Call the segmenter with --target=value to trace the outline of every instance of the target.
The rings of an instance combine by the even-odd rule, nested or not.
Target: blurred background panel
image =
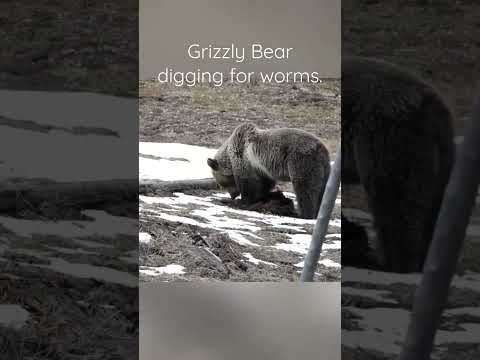
[[[290,284],[286,283],[272,284],[254,283],[246,284],[195,284],[178,283],[172,284],[150,283],[140,285],[140,360],[168,359],[173,360],[213,360],[268,359],[289,360],[299,358],[324,359],[332,360],[340,359],[340,283]]]
[[[266,1],[253,0],[239,1],[207,0],[200,2],[182,0],[178,1],[164,0],[140,0],[140,49],[140,79],[152,78],[167,67],[174,67],[176,71],[189,71],[199,69],[211,71],[226,71],[233,66],[245,71],[318,71],[323,78],[338,78],[340,74],[340,2],[324,0],[305,0],[294,2],[286,0]],[[238,64],[231,61],[193,60],[187,57],[187,47],[195,42],[203,46],[228,46],[233,43],[239,47],[250,47],[252,43],[260,43],[269,47],[294,47],[289,60],[256,60]]]

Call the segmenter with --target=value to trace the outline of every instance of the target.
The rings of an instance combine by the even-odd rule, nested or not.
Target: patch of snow
[[[160,197],[140,196],[140,212],[152,214],[165,220],[183,223],[201,227],[217,229],[234,235],[236,241],[244,243],[246,239],[242,236],[239,236],[239,231],[231,232],[234,230],[247,230],[253,233],[261,230],[262,228],[259,223],[269,225],[275,228],[282,228],[292,230],[303,234],[307,231],[300,225],[315,224],[315,219],[302,219],[263,214],[253,211],[233,209],[226,206],[218,205],[211,202],[212,197],[205,198],[179,193],[174,193],[175,197]],[[190,212],[197,218],[195,219],[187,217],[164,213],[162,208],[160,211],[153,208],[145,208],[142,204],[152,205],[159,204],[171,206],[175,205],[179,206],[184,205],[196,205],[200,207]],[[231,214],[244,216],[245,219],[232,218]],[[339,225],[340,221],[332,220],[330,225],[334,226]],[[203,218],[205,221],[198,220]],[[248,242],[250,245],[254,243]]]
[[[212,178],[211,170],[207,163],[207,158],[213,158],[217,150],[205,147],[189,145],[177,143],[163,143],[139,142],[139,175],[140,179],[156,179],[165,181]],[[142,154],[156,157],[159,159],[146,158],[141,156]]]
[[[410,312],[404,309],[386,308],[363,309],[351,307],[343,307],[343,309],[351,311],[355,315],[361,317],[357,321],[362,329],[353,331],[342,330],[342,345],[354,348],[370,349],[389,354],[397,354],[400,352],[409,320]]]
[[[421,273],[416,273],[404,274],[383,272],[351,267],[344,267],[342,270],[342,281],[349,282],[370,283],[380,285],[391,285],[397,283],[412,285],[418,285],[421,280]],[[480,292],[480,273],[470,273],[463,276],[454,276],[452,282],[452,286],[458,288],[468,289],[473,291]]]
[[[248,261],[256,265],[260,264],[260,263],[269,265],[275,267],[279,266],[278,265],[274,263],[265,261],[263,260],[257,259],[250,253],[243,253],[243,256],[247,258]]]
[[[317,221],[314,219],[302,219],[275,215],[263,214],[258,212],[246,210],[233,209],[227,206],[213,204],[209,198],[205,198],[179,193],[174,193],[175,197],[160,197],[140,196],[140,201],[146,204],[162,204],[171,206],[172,205],[198,205],[203,206],[207,209],[197,209],[200,210],[209,210],[205,214],[225,215],[232,214],[241,215],[248,218],[253,221],[258,221],[274,227],[289,225],[314,225]],[[340,227],[341,223],[340,219],[335,219],[330,221],[329,225],[332,226]],[[302,227],[298,227],[294,230],[305,231]],[[142,204],[140,204],[140,210],[142,210]],[[231,219],[231,217],[226,218]]]
[[[142,243],[149,244],[152,238],[153,237],[149,234],[144,232],[140,232],[139,235],[139,242]]]
[[[34,179],[43,178],[61,182],[96,180],[129,179],[132,171],[125,163],[134,164],[138,162],[138,155],[134,152],[125,155],[125,144],[123,138],[131,135],[138,125],[132,120],[138,117],[135,99],[130,99],[91,93],[71,92],[53,92],[0,90],[0,100],[2,104],[0,115],[19,122],[30,121],[35,126],[56,126],[68,130],[53,129],[48,132],[43,132],[7,125],[1,126],[0,137],[0,161],[4,163],[0,167],[0,177]],[[78,127],[110,130],[112,137],[101,133],[73,134],[67,131]],[[27,144],[36,151],[9,151],[19,144]],[[118,153],[123,153],[122,162],[118,161]]]
[[[21,329],[26,323],[30,318],[30,313],[22,307],[18,305],[12,304],[0,304],[0,326],[10,327],[17,330]]]
[[[337,227],[341,228],[341,219],[331,219],[329,222],[329,226]]]
[[[161,267],[140,266],[139,272],[142,274],[150,276],[157,276],[167,274],[173,275],[176,274],[183,274],[185,273],[184,269],[186,269],[182,266],[177,264],[169,264],[169,265]]]
[[[324,237],[327,238],[341,238],[341,233],[337,233],[333,234],[328,234]]]
[[[90,221],[86,220],[76,221],[69,221],[65,220],[57,221],[28,220],[11,217],[0,216],[0,224],[8,230],[20,236],[32,238],[35,235],[48,235],[68,238],[75,237],[90,237],[94,236],[114,238],[118,235],[132,235],[136,236],[138,232],[137,221],[127,217],[113,216],[104,211],[94,210],[86,210],[81,213],[94,220]]]
[[[443,315],[448,316],[464,315],[468,315],[478,317],[480,317],[480,307],[461,307],[459,308],[454,308],[448,309],[443,312]]]
[[[288,243],[280,243],[275,245],[274,247],[280,250],[299,253],[300,254],[307,254],[310,244],[312,236],[311,234],[287,234],[291,241]],[[337,250],[341,249],[341,241],[325,241],[322,245],[322,253],[327,250]]]
[[[225,198],[229,199],[231,198],[229,194],[227,193],[215,193],[211,195],[212,197],[219,198]]]
[[[204,219],[213,227],[217,229],[239,229],[248,230],[254,232],[261,230],[261,227],[253,225],[251,222],[239,219],[229,217],[222,211],[218,211],[218,208],[209,208],[204,210],[202,209],[197,209],[192,211],[191,214],[195,216],[200,217]]]
[[[137,109],[136,100],[127,98],[88,92],[60,92],[32,91],[0,90],[0,98],[2,102],[1,115],[9,118],[34,121],[39,124],[66,127],[72,129],[79,126],[111,129],[129,136],[136,125],[129,124],[136,115]]]
[[[463,328],[463,331],[445,331],[441,330],[437,332],[435,340],[436,345],[442,344],[455,343],[463,343],[480,344],[480,324],[476,323],[460,323],[459,326]]]
[[[258,247],[260,245],[256,243],[254,243],[246,238],[244,234],[242,234],[242,232],[231,230],[227,230],[226,232],[232,240],[236,242],[241,245]]]
[[[333,267],[338,268],[342,265],[329,259],[323,259],[318,261],[318,264],[322,265],[326,267]],[[302,261],[294,265],[296,267],[303,268],[304,266],[304,261]]]
[[[341,264],[333,261],[329,259],[321,259],[323,260],[319,260],[318,264],[322,265],[326,267],[330,267],[341,268]]]
[[[242,245],[259,246],[259,245],[254,243],[247,239],[242,233],[245,234],[246,233],[238,230],[230,229],[236,226],[221,221],[217,219],[214,224],[210,223],[204,223],[188,217],[166,214],[150,210],[148,212],[156,215],[153,216],[169,221],[176,222],[196,226],[203,228],[214,229],[219,230],[229,235],[231,239]],[[252,230],[252,229],[257,230],[256,227],[250,225],[245,221],[243,225],[240,220],[236,224],[238,229],[244,229],[246,228]]]
[[[398,354],[401,350],[401,348],[410,319],[410,312],[404,309],[384,308],[363,309],[351,307],[342,308],[348,310],[360,318],[356,320],[361,329],[352,331],[346,330],[342,330],[342,344],[352,348],[360,348],[373,350],[388,354]],[[454,343],[469,343],[476,344],[480,342],[480,324],[474,323],[460,323],[459,326],[464,329],[460,331],[452,331],[438,330],[435,339],[435,344],[437,347],[442,345]],[[436,349],[437,353],[439,348]]]
[[[288,192],[283,192],[283,194],[284,196],[293,200],[294,199],[296,199],[296,195],[294,193]]]
[[[43,179],[47,179],[57,182],[104,181],[115,179],[131,179],[131,167],[121,165],[126,163],[134,164],[137,158],[135,153],[128,154],[120,163],[118,159],[118,153],[125,154],[125,145],[118,137],[98,135],[76,135],[59,131],[51,131],[52,134],[7,127],[2,127],[0,134],[0,161],[4,163],[0,167],[0,178]],[[7,151],[19,143],[28,144],[36,151]]]
[[[356,296],[366,297],[379,302],[396,304],[397,302],[392,299],[385,298],[385,296],[391,295],[391,292],[386,290],[364,289],[353,288],[353,287],[342,286],[342,294]]]
[[[63,259],[51,257],[38,257],[50,261],[50,264],[20,263],[18,264],[29,266],[33,266],[52,270],[56,272],[80,278],[89,278],[101,281],[118,284],[130,287],[138,287],[138,278],[130,273],[106,267],[96,266],[88,264],[78,263],[71,263]]]

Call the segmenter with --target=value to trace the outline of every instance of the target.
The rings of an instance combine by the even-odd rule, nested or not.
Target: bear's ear
[[[208,166],[210,166],[213,170],[217,171],[219,167],[218,161],[214,159],[208,158],[207,161]]]

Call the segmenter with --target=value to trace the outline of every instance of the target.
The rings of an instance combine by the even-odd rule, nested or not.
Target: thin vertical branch
[[[337,151],[336,158],[329,176],[318,214],[309,249],[305,259],[300,281],[305,282],[313,281],[313,278],[322,249],[322,245],[326,234],[327,233],[329,221],[334,207],[340,184],[341,172],[341,147],[339,146]]]

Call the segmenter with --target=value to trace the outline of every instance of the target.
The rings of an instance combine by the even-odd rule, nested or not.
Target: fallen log
[[[139,185],[139,193],[143,195],[151,194],[155,194],[161,191],[168,191],[173,192],[173,191],[196,190],[213,190],[219,188],[214,180],[215,179],[196,179],[194,180],[180,180],[172,181],[150,180],[140,180]]]
[[[46,203],[54,205],[65,204],[82,208],[111,203],[138,202],[138,181],[131,179],[121,180],[110,180],[88,181],[61,183],[38,180],[23,180],[16,183],[11,182],[4,186],[0,185],[0,213],[11,213],[26,206],[33,208],[39,207]]]
[[[196,189],[210,190],[216,189],[217,185],[213,179],[185,180],[174,181],[144,180],[125,179],[71,182],[55,182],[38,179],[22,180],[0,182],[0,213],[13,213],[17,210],[26,207],[37,208],[46,203],[54,205],[65,204],[81,208],[122,202],[138,202],[138,195],[156,194],[161,191],[180,191]]]

